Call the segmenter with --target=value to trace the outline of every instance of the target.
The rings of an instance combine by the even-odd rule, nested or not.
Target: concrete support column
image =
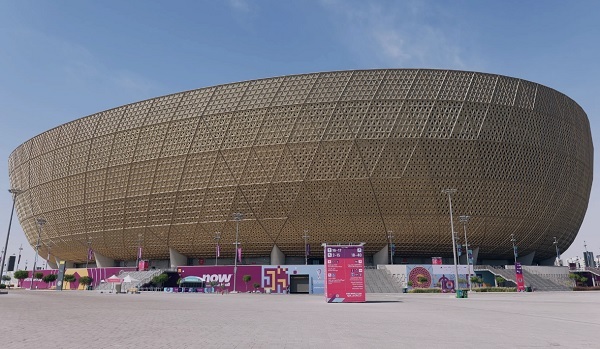
[[[54,269],[58,269],[58,263],[52,255],[50,259],[50,260],[47,261],[48,263],[49,268]]]
[[[479,248],[480,247],[475,247],[477,248],[471,248],[472,252],[473,264],[475,264],[476,266],[478,256]],[[467,256],[468,251],[463,251],[463,254],[460,256],[459,260],[461,265],[466,265],[467,263],[468,254]]]
[[[183,266],[187,265],[187,260],[188,260],[187,256],[181,254],[174,249],[170,247],[169,249],[170,259],[170,268],[176,268],[179,266]]]
[[[535,253],[535,251],[527,255],[520,257],[517,258],[517,262],[521,263],[523,265],[532,265]]]
[[[115,262],[114,260],[104,256],[95,251],[93,251],[96,264],[97,267],[100,268],[114,267],[115,266]]]
[[[285,256],[283,252],[276,246],[278,245],[274,245],[271,252],[271,257],[270,264],[273,265],[281,265],[285,264]]]
[[[391,264],[389,253],[389,244],[386,244],[381,250],[373,255],[373,262],[375,266],[380,265]]]

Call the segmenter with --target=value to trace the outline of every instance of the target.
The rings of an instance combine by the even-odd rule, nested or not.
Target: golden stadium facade
[[[23,143],[9,157],[10,186],[23,191],[15,198],[18,217],[29,242],[35,246],[39,231],[35,222],[40,216],[47,220],[41,231],[40,256],[50,253],[59,259],[85,263],[88,243],[97,254],[116,261],[136,259],[137,245],[143,245],[144,259],[169,259],[171,249],[189,258],[215,258],[215,232],[221,232],[221,257],[234,256],[235,228],[234,211],[245,214],[239,225],[239,238],[245,257],[270,256],[275,247],[286,256],[304,257],[304,234],[312,246],[311,257],[322,257],[321,243],[365,243],[366,254],[385,253],[390,231],[399,257],[452,256],[448,197],[441,190],[457,189],[452,198],[455,230],[464,233],[458,215],[472,216],[467,226],[470,245],[479,248],[479,259],[512,259],[511,233],[519,246],[519,254],[541,261],[555,256],[554,237],[563,251],[573,242],[586,212],[592,183],[593,147],[587,115],[577,103],[557,91],[529,81],[497,75],[462,71],[418,69],[389,69],[328,72],[254,80],[199,89],[146,100],[90,115],[51,129]]]

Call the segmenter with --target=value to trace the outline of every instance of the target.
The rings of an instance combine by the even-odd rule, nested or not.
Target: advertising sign
[[[432,265],[440,265],[444,264],[442,262],[442,257],[432,257]]]
[[[524,280],[522,267],[520,263],[516,263],[515,266],[516,277],[517,291],[525,291],[525,285]]]
[[[329,303],[339,303],[362,302],[366,302],[366,297],[364,273],[364,250],[363,246],[349,245],[326,245],[324,250],[325,272],[326,283],[325,288],[326,301]]]

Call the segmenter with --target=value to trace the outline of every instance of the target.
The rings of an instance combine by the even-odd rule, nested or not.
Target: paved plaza
[[[458,299],[442,294],[369,294],[367,304],[325,304],[323,296],[312,295],[218,294],[168,294],[164,293],[112,294],[93,291],[37,291],[15,290],[0,296],[0,348],[296,348],[546,348],[550,347],[573,348],[600,348],[600,292],[578,292],[490,293],[470,294],[468,299]]]

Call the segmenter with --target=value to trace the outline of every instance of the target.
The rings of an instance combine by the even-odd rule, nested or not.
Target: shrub
[[[258,283],[254,283],[253,286],[255,290],[259,290],[257,289],[260,288],[260,284]]]
[[[46,283],[50,283],[56,280],[59,277],[55,274],[49,274],[42,277],[42,281]]]
[[[418,288],[407,291],[410,293],[441,293],[441,289],[439,288]]]
[[[4,284],[0,284],[0,289],[5,289],[6,287],[6,285]]]
[[[88,276],[81,276],[79,280],[80,284],[84,284],[82,285],[87,286],[89,285],[93,282],[93,278],[92,278]]]
[[[591,287],[587,287],[577,286],[573,288],[573,291],[600,291],[600,286]]]
[[[34,278],[39,280],[43,278],[44,274],[41,272],[37,272],[35,273],[34,274]]]
[[[67,282],[75,282],[76,280],[76,279],[75,275],[71,274],[65,274],[63,278],[64,281]]]
[[[11,280],[11,276],[7,275],[3,275],[2,278],[3,281],[9,281]]]
[[[480,288],[474,288],[473,291],[478,292],[515,292],[517,291],[516,287],[482,287]]]

